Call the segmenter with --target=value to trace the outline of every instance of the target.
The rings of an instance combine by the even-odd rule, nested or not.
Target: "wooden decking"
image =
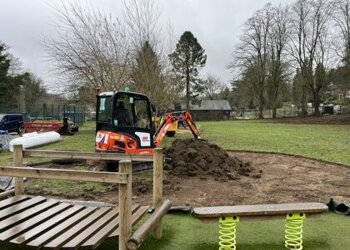
[[[13,167],[0,167],[0,176],[15,176],[15,192],[16,196],[0,202],[0,241],[5,241],[9,243],[43,249],[95,249],[108,237],[118,236],[118,250],[137,249],[152,230],[155,238],[160,239],[162,234],[161,219],[170,208],[171,202],[167,200],[163,201],[162,193],[163,185],[163,166],[164,158],[162,149],[154,149],[154,156],[134,156],[122,154],[107,154],[70,151],[47,151],[33,150],[23,151],[22,145],[14,145],[13,160]],[[119,210],[111,205],[97,208],[89,205],[73,204],[67,202],[44,198],[39,196],[32,198],[24,195],[24,177],[66,180],[73,181],[88,181],[118,184]],[[147,212],[148,207],[132,206],[132,164],[131,160],[148,162],[153,160],[153,206],[156,210],[134,234],[131,227]],[[115,173],[107,172],[58,169],[28,168],[24,165],[23,158],[31,156],[49,158],[89,159],[110,160],[119,161],[119,172]],[[7,197],[12,193],[0,194],[0,199]],[[117,249],[117,243],[114,248]]]
[[[19,245],[25,245],[37,248],[50,249],[96,249],[107,237],[119,236],[119,212],[118,208],[112,207],[91,207],[79,205],[75,205],[53,199],[49,199],[39,196],[35,197],[31,197],[23,195],[19,195],[0,201],[0,240]],[[137,205],[132,207],[132,225],[136,224],[148,210],[148,206],[139,206]]]

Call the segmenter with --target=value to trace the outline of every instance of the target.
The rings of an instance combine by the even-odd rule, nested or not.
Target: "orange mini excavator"
[[[162,121],[156,130],[152,120],[152,111],[151,104],[148,97],[142,94],[125,91],[119,91],[117,92],[104,92],[97,95],[96,124],[96,151],[107,152],[114,152],[130,154],[145,155],[152,155],[154,147],[159,147],[167,131],[172,124],[176,122],[186,122],[195,138],[198,138],[200,134],[188,111],[183,111],[164,114]]]

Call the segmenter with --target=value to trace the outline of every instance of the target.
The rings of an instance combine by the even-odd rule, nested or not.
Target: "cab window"
[[[149,114],[149,105],[147,100],[145,99],[137,99],[136,97],[135,102],[135,127],[142,128],[151,129],[151,122]]]
[[[5,120],[5,115],[1,115],[0,113],[0,122],[4,122]]]
[[[97,120],[98,121],[106,122],[110,122],[111,120],[111,106],[112,108],[111,101],[111,96],[101,96],[98,101]]]
[[[130,96],[123,94],[119,94],[117,99],[115,103],[113,119],[114,126],[119,127],[133,127],[134,125],[133,112],[133,103]]]
[[[119,127],[133,127],[138,128],[151,129],[151,122],[149,112],[149,103],[147,99],[142,96],[132,95],[121,93],[119,93],[115,101],[113,120],[114,126]]]

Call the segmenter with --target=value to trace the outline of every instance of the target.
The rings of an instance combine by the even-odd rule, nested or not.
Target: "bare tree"
[[[338,53],[342,60],[345,65],[350,65],[350,0],[335,0],[334,3],[335,9],[333,17],[334,21],[340,32],[339,33],[339,37],[341,41],[342,42],[340,44],[338,38],[336,44],[335,42],[336,47],[336,51],[341,53]],[[338,50],[339,46],[340,45],[340,50],[339,48]]]
[[[169,68],[169,62],[167,58],[165,39],[162,32],[162,27],[159,22],[159,19],[161,14],[153,1],[124,0],[123,5],[123,12],[130,44],[132,58],[131,63],[131,83],[134,89],[147,95],[156,106],[157,110],[160,109],[164,110],[169,108],[177,96],[173,82],[171,72]]]
[[[251,79],[246,83],[251,85],[252,92],[258,103],[259,114],[259,118],[263,118],[263,112],[265,105],[265,96],[267,80],[270,47],[269,44],[269,35],[271,31],[272,19],[272,8],[271,4],[267,4],[263,9],[258,11],[245,23],[243,36],[240,39],[240,44],[234,52],[233,63],[229,66],[232,68],[239,68],[242,74],[246,76],[247,79]]]
[[[271,27],[269,35],[269,43],[270,47],[269,58],[268,93],[269,100],[272,111],[272,118],[277,118],[277,108],[283,87],[283,86],[288,80],[289,75],[288,68],[288,60],[286,54],[286,49],[288,41],[288,21],[289,12],[287,7],[282,7],[282,5],[272,8],[272,14]]]
[[[330,49],[330,45],[328,40],[329,36],[329,27],[332,8],[329,1],[323,0],[299,0],[292,5],[291,33],[290,46],[291,55],[299,67],[303,80],[307,87],[311,92],[316,116],[320,115],[319,109],[321,98],[321,94],[324,87],[324,81],[320,81],[319,77],[315,77],[316,65],[322,65],[323,69],[326,63],[327,55]],[[302,112],[304,116],[306,113],[306,103],[302,103]]]
[[[231,99],[230,104],[239,112],[238,115],[240,116],[244,116],[244,111],[252,106],[254,106],[253,101],[254,103],[254,98],[251,94],[251,90],[249,85],[245,83],[245,79],[242,79],[242,80],[231,82],[232,88],[232,92],[227,95],[228,97],[232,97],[228,99]],[[227,93],[227,88],[223,91]]]
[[[104,90],[111,90],[114,88],[123,88],[128,81],[129,77],[128,69],[130,58],[130,51],[125,28],[122,22],[118,19],[90,9],[86,6],[81,5],[74,2],[64,3],[60,6],[53,6],[58,20],[56,26],[58,39],[45,38],[44,42],[49,58],[55,67],[59,75],[66,77],[67,87],[72,91],[77,91],[80,87],[89,88],[94,88],[98,87]]]
[[[210,100],[214,100],[217,95],[224,90],[224,85],[219,77],[209,74],[208,74],[205,80],[204,89],[204,93]]]
[[[128,39],[132,49],[136,54],[144,45],[146,41],[158,52],[159,47],[161,40],[162,27],[159,23],[160,12],[155,4],[152,0],[147,1],[129,0],[123,0],[123,11],[124,19],[127,29]]]

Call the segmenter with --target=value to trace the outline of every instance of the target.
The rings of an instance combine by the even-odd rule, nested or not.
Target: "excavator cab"
[[[97,96],[96,121],[96,150],[99,151],[138,154],[152,154],[155,146],[153,141],[154,127],[152,120],[151,104],[147,96],[132,92],[119,91],[117,92],[104,92],[98,95]]]
[[[186,122],[194,137],[198,138],[200,133],[192,119],[191,114],[187,111],[172,112],[164,115],[156,131],[152,119],[152,110],[150,102],[147,96],[136,93],[124,91],[106,92],[97,95],[96,122],[96,151],[144,155],[152,155],[154,147],[159,147],[167,132],[172,130],[170,128],[179,122]]]

